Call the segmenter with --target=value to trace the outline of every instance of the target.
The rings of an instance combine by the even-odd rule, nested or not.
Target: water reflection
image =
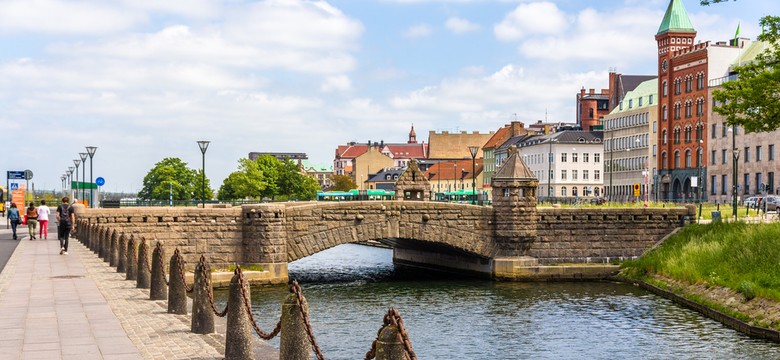
[[[422,270],[394,268],[390,250],[354,245],[344,245],[290,264],[290,276],[300,280],[311,309],[311,319],[318,341],[328,359],[362,359],[382,323],[382,316],[390,306],[396,307],[402,314],[419,359],[517,359],[524,358],[547,359],[736,359],[780,359],[780,345],[769,342],[751,339],[690,311],[678,307],[669,301],[628,285],[604,282],[552,283],[496,283]],[[278,318],[282,301],[287,293],[286,287],[258,287],[252,290],[253,309],[263,329],[271,329]],[[222,303],[226,297],[224,292],[219,295]],[[271,344],[278,346],[278,339]]]

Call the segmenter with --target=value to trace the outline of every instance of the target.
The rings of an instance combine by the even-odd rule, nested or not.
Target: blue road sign
[[[15,191],[13,190],[18,190],[19,188],[19,184],[17,183],[10,183],[10,190]]]
[[[11,180],[16,179],[22,180],[26,179],[25,175],[25,171],[7,171],[7,179]]]
[[[105,179],[101,177],[97,177],[95,181],[95,184],[99,186],[103,186],[105,183]]]

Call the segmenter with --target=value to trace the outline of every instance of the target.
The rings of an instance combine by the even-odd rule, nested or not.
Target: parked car
[[[780,206],[780,197],[774,196],[767,196],[767,197],[761,200],[759,207],[763,210],[765,205],[766,207],[766,211],[778,211],[778,206]]]
[[[593,204],[597,205],[601,205],[606,203],[606,199],[599,197],[595,198],[590,199],[590,203]]]
[[[761,198],[759,197],[747,197],[749,198],[745,199],[743,203],[746,207],[755,209],[756,207],[757,209],[759,202],[760,204]]]

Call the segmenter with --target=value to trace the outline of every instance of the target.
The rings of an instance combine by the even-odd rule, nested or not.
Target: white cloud
[[[410,27],[404,32],[404,36],[409,38],[413,38],[426,37],[432,35],[432,30],[430,26],[426,24],[417,24],[419,25],[414,25]]]
[[[126,29],[137,23],[146,21],[147,17],[142,13],[126,11],[107,2],[69,2],[54,0],[10,0],[0,2],[0,31],[13,33],[25,32],[64,35],[62,34],[81,34],[94,35],[108,33]]]
[[[494,33],[497,38],[504,41],[510,41],[523,39],[530,35],[539,34],[559,34],[567,30],[568,22],[566,14],[558,8],[556,4],[549,2],[536,2],[532,3],[518,5],[513,11],[506,15],[502,22],[494,26]]]
[[[455,17],[450,17],[445,23],[445,27],[454,33],[459,34],[470,32],[477,31],[481,28],[479,24],[473,23],[466,19]]]
[[[336,76],[330,76],[325,79],[321,86],[321,91],[326,92],[342,91],[346,91],[351,89],[351,81],[349,77],[344,75],[340,75]]]

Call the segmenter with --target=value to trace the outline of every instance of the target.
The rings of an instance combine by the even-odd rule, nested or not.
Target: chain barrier
[[[265,340],[271,340],[280,333],[281,327],[281,317],[274,329],[270,333],[266,333],[261,330],[258,325],[253,315],[250,302],[246,295],[245,281],[242,273],[238,264],[234,273],[239,276],[239,285],[240,283],[242,297],[245,309],[250,319],[252,327],[259,337]]]
[[[192,293],[194,290],[195,286],[194,282],[193,285],[188,287],[188,286],[185,279],[184,272],[184,264],[183,257],[182,257],[178,248],[176,248],[174,252],[174,254],[177,258],[177,266],[179,270],[180,280],[183,285],[185,289],[186,293]]]
[[[161,270],[163,278],[165,282],[166,286],[170,286],[170,282],[167,277],[164,264],[163,257],[162,246],[160,242],[157,242],[156,248],[159,250],[158,253],[158,264]],[[150,268],[150,274],[152,273]],[[186,287],[186,282],[185,284],[185,289]]]
[[[376,348],[381,332],[388,326],[395,326],[398,330],[400,340],[404,347],[405,353],[405,357],[410,360],[417,360],[416,353],[413,351],[409,337],[404,327],[402,318],[396,309],[391,307],[388,312],[384,317],[383,325],[377,333],[377,339],[373,341],[371,348],[366,355],[365,360],[370,360],[375,358],[376,354]]]
[[[302,289],[297,280],[293,280],[292,284],[290,286],[290,292],[296,294],[296,303],[300,310],[300,314],[302,319],[304,323],[305,328],[311,344],[316,355],[318,360],[324,360],[324,357],[317,343],[313,332],[308,313],[303,306],[303,300]]]
[[[213,312],[216,316],[221,317],[225,317],[228,311],[228,304],[226,304],[224,311],[220,312],[216,308],[214,299],[213,295],[213,291],[208,274],[206,271],[205,261],[205,256],[202,254],[199,262],[201,270],[202,275],[204,280],[202,284],[203,286],[203,290],[207,293],[209,302]],[[193,288],[195,285],[193,283]]]

